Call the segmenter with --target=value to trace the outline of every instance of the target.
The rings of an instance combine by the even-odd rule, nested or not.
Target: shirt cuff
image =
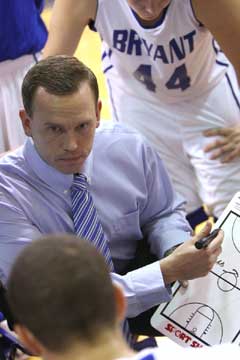
[[[160,267],[159,261],[156,262],[138,269],[130,272],[126,275],[122,276],[116,274],[112,274],[112,279],[122,286],[127,302],[127,310],[126,317],[134,317],[154,306],[155,306],[161,303],[170,301],[171,297],[171,286],[165,286]]]
[[[161,249],[158,249],[158,254],[161,253],[161,257],[164,257],[164,254],[170,249],[175,246],[180,245],[191,238],[191,234],[187,232],[184,232],[180,230],[169,230],[169,231],[161,233]],[[167,248],[166,246],[167,244]]]

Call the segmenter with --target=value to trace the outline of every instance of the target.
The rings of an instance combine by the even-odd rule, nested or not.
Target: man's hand
[[[176,249],[172,254],[165,258],[160,261],[160,265],[164,280],[165,284],[169,284],[177,280],[181,280],[181,281],[193,279],[201,277],[206,276],[215,264],[218,257],[221,252],[221,247],[223,239],[223,232],[221,229],[216,237],[207,247],[200,250],[196,249],[195,242],[206,236],[210,233],[211,229],[211,222],[207,222],[203,230],[198,234],[194,236],[189,240],[184,243],[178,247]]]
[[[220,137],[209,144],[204,148],[204,152],[212,152],[210,158],[212,160],[220,158],[222,163],[227,163],[235,159],[240,156],[240,126],[234,126],[236,127],[220,128],[210,129],[203,132],[203,135],[207,137],[220,136]]]

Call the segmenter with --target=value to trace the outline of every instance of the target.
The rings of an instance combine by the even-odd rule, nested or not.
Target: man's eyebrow
[[[50,121],[47,122],[43,125],[48,126],[56,126],[63,127],[63,125],[59,123],[55,122],[48,122]]]

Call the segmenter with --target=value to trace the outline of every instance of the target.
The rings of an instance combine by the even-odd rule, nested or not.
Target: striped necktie
[[[110,271],[114,271],[114,268],[107,239],[106,238],[95,206],[91,195],[88,189],[88,185],[87,178],[84,174],[75,174],[74,176],[73,183],[71,188],[72,208],[72,215],[74,224],[74,228],[75,232],[78,236],[86,239],[92,242],[92,243],[101,253],[104,257],[106,262],[109,267]],[[123,332],[129,344],[132,346],[134,342],[134,340],[130,332],[127,320],[123,321]]]
[[[84,238],[92,242],[92,243],[101,253],[104,257],[109,267],[110,271],[114,270],[113,263],[111,257],[110,251],[106,237],[105,237],[101,223],[97,213],[97,210],[93,202],[92,196],[88,190],[88,186],[87,177],[83,174],[74,175],[73,185],[71,190],[72,204],[72,213],[75,233],[80,237]]]

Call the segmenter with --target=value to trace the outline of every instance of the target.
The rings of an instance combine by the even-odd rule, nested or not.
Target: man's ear
[[[96,114],[97,119],[96,128],[98,128],[100,124],[101,113],[102,107],[102,102],[99,100],[98,99]]]
[[[122,322],[124,320],[126,312],[126,302],[125,297],[123,291],[120,286],[115,283],[113,283],[113,284],[115,299],[117,315],[117,320],[118,322]]]
[[[30,137],[32,136],[31,125],[32,121],[31,119],[24,109],[23,109],[19,111],[19,115],[21,119],[23,128],[26,135],[26,136]]]
[[[44,350],[43,346],[40,343],[30,331],[24,326],[17,324],[15,325],[14,326],[14,330],[17,334],[21,342],[26,348],[26,349],[30,351],[32,355],[39,356],[40,356],[43,354]]]

